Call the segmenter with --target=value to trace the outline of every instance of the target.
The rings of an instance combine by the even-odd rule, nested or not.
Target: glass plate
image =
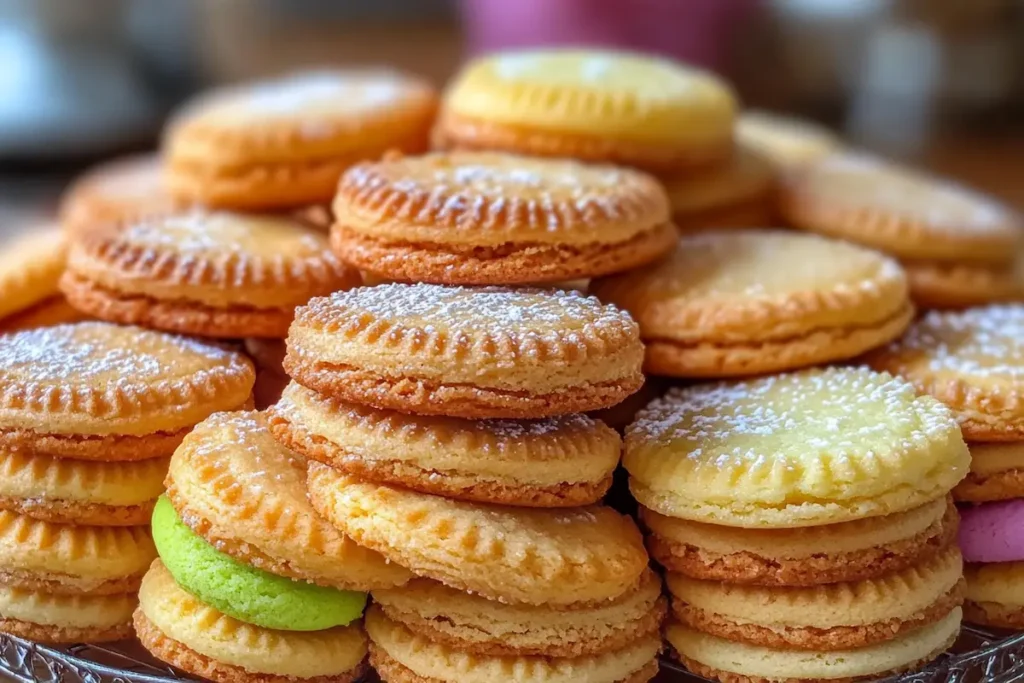
[[[153,659],[136,643],[128,642],[105,646],[85,645],[54,647],[41,645],[16,637],[0,634],[0,675],[22,683],[161,683],[194,680]],[[923,671],[885,679],[885,683],[1007,683],[1024,682],[1024,634],[1009,634],[965,626],[960,638],[946,656]],[[693,683],[706,680],[688,673],[672,661],[663,661],[662,670],[654,683]],[[363,683],[376,683],[376,677],[371,677]]]

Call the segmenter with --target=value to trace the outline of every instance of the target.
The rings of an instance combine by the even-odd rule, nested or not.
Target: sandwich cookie
[[[392,158],[356,166],[343,175],[335,200],[331,244],[337,254],[350,264],[379,277],[399,281],[481,285],[556,282],[621,272],[649,263],[670,250],[676,239],[664,190],[655,179],[639,172],[610,166],[588,166],[573,161],[536,159],[492,153],[455,152],[430,154],[422,157]]]
[[[400,486],[420,492],[469,501],[544,508],[586,505],[598,502],[608,490],[620,457],[621,439],[615,431],[595,419],[579,414],[529,421],[481,420],[411,415],[350,404],[322,396],[293,382],[286,388],[281,401],[270,409],[270,428],[278,440],[306,458],[321,462],[360,480]]]
[[[902,264],[908,279],[912,298],[918,306],[927,309],[961,309],[992,304],[1024,302],[1024,255],[1019,254],[1011,265],[983,266],[972,264],[909,261]]]
[[[673,221],[683,234],[694,231],[722,228],[770,226],[776,223],[775,196],[776,171],[768,160],[748,148],[740,146],[728,161],[697,173],[684,173],[661,178],[669,198]]]
[[[642,386],[641,366],[643,351],[637,326],[626,312],[574,291],[452,287],[393,284],[360,288],[317,299],[298,309],[288,337],[284,368],[296,382],[319,393],[348,402],[401,412],[480,419],[497,418],[533,419],[598,409],[616,404]]]
[[[359,284],[358,274],[329,253],[324,235],[292,218],[197,211],[84,234],[73,246],[61,285],[67,298],[78,308],[104,320],[208,337],[285,337],[296,308],[311,298]]]
[[[967,565],[965,569],[966,587],[965,620],[972,623],[1002,628],[1020,629],[1024,627],[1024,555],[1024,537],[1021,533],[1024,523],[1024,500],[1017,499],[974,506],[964,506],[962,510],[963,520],[959,540]]]
[[[898,337],[914,316],[905,276],[896,262],[877,253],[849,244],[808,235],[762,230],[740,231],[724,230],[682,237],[672,257],[639,273],[617,276],[593,283],[590,290],[602,300],[628,310],[637,321],[646,345],[645,370],[651,374],[683,377],[726,377],[770,373],[851,358]]]
[[[132,614],[138,602],[137,595],[124,593],[111,595],[56,595],[0,585],[0,632],[46,644],[68,644],[114,642],[131,638],[133,634]]]
[[[354,543],[317,515],[305,496],[306,462],[276,442],[268,430],[264,414],[246,411],[214,415],[197,425],[174,453],[167,476],[168,498],[184,523],[206,542],[231,557],[278,576],[335,588],[359,590],[400,585],[411,577],[404,569],[386,562],[383,557]],[[165,553],[164,563],[171,563]]]
[[[1018,442],[990,443],[976,443],[970,444],[971,462],[970,471],[966,478],[954,489],[953,495],[959,502],[979,503],[1024,498],[1024,443]]]
[[[86,316],[68,306],[58,286],[58,282],[66,267],[68,248],[66,239],[56,227],[45,226],[12,238],[0,252],[0,333],[43,327],[80,320]]]
[[[783,117],[756,110],[748,110],[739,115],[736,125],[736,136],[740,146],[749,148],[760,153],[780,170],[794,169],[804,164],[815,161],[840,150],[842,142],[831,130],[811,122]]]
[[[867,362],[876,369],[902,376],[924,394],[929,394],[950,407],[959,421],[965,438],[969,441],[1024,441],[1024,305],[1007,305],[971,309],[961,312],[932,312],[916,321],[901,339],[867,357]]]
[[[781,191],[781,210],[787,221],[794,227],[848,240],[887,252],[904,260],[999,265],[1011,265],[1021,241],[1021,221],[1010,209],[963,187],[864,155],[850,153],[833,155],[804,167],[786,178]]]
[[[664,172],[705,165],[726,159],[731,152],[735,99],[727,85],[711,74],[662,59],[610,51],[572,49],[519,51],[488,56],[469,63],[453,80],[444,96],[440,117],[434,131],[434,144],[442,148],[508,151],[533,156],[574,158],[590,162],[609,162]]]
[[[216,207],[255,210],[288,208],[329,202],[343,170],[360,161],[379,158],[385,151],[395,149],[414,154],[425,150],[438,99],[432,87],[418,78],[385,71],[316,71],[294,74],[271,81],[213,91],[186,105],[170,122],[164,138],[168,190],[178,200]]]
[[[651,403],[626,430],[623,464],[630,474],[630,489],[641,505],[666,516],[711,524],[749,528],[790,528],[830,524],[906,511],[944,497],[968,473],[969,453],[951,411],[930,396],[919,397],[908,382],[863,368],[828,368],[744,381],[673,389],[663,398]]]
[[[559,510],[528,509],[469,503],[354,479],[315,461],[310,463],[307,484],[311,502],[318,512],[356,542],[374,550],[416,574],[492,600],[538,605],[559,606],[615,599],[636,586],[648,564],[641,537],[632,521],[606,507],[592,506]]]

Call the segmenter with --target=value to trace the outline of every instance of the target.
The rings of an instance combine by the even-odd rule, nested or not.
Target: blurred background
[[[178,103],[202,88],[311,66],[385,64],[422,74],[442,85],[467,55],[505,48],[542,45],[600,45],[659,53],[715,70],[732,80],[745,105],[823,121],[861,145],[967,181],[1024,208],[1024,0],[101,0],[0,0],[0,223],[48,210],[71,175],[100,158],[155,146],[164,118]]]

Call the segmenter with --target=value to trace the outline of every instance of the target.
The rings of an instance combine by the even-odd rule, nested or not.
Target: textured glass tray
[[[88,646],[52,647],[39,645],[23,639],[0,634],[0,678],[12,679],[21,683],[160,683],[193,680],[150,658],[137,644],[129,642],[108,646]],[[1010,635],[965,627],[960,639],[944,658],[923,671],[887,679],[885,683],[1005,683],[1024,682],[1024,634]],[[691,683],[704,680],[686,672],[672,662],[664,662],[656,683]],[[364,683],[377,681],[375,676]]]

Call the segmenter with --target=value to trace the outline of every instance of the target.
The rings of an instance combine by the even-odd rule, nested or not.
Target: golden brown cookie
[[[1011,266],[980,266],[971,264],[928,262],[904,262],[903,266],[908,278],[912,298],[919,307],[927,309],[958,309],[1002,303],[1024,302],[1024,256],[1019,254]]]
[[[289,336],[284,368],[296,382],[327,396],[354,403],[403,412],[471,418],[532,419],[598,409],[616,404],[642,386],[640,367],[643,353],[637,326],[625,312],[574,291],[454,287],[394,284],[360,288],[317,299],[298,309]]]
[[[636,586],[648,562],[641,536],[631,520],[605,507],[595,506],[557,510],[530,509],[462,502],[353,479],[315,461],[310,463],[307,483],[310,499],[317,511],[348,536],[417,574],[490,599],[537,605],[565,605],[613,599]]]
[[[293,382],[287,387],[280,402],[270,409],[270,428],[278,440],[306,458],[316,460],[359,479],[400,486],[425,493],[470,501],[543,508],[586,505],[598,502],[608,490],[620,456],[621,440],[616,432],[597,420],[578,414],[531,421],[481,420],[412,415],[360,406],[326,398]]]
[[[998,628],[1019,630],[1024,628],[1024,593],[1021,589],[1024,572],[1024,562],[1001,562],[985,564],[968,564],[965,568],[966,588],[965,593],[964,620],[969,623]]]
[[[89,322],[0,335],[0,451],[104,461],[135,460],[169,456],[191,426],[215,412],[237,408],[247,402],[253,383],[253,365],[241,354],[190,339],[136,328]]]
[[[371,641],[370,652],[371,663],[386,683],[543,683],[577,683],[582,680],[598,683],[647,683],[658,671],[656,657],[660,648],[660,639],[655,633],[639,639],[618,650],[595,655],[568,658],[543,656],[487,655],[472,654],[431,641],[388,618],[379,607],[374,606],[367,612],[366,627]]]
[[[807,163],[815,161],[840,150],[842,143],[835,133],[824,127],[808,121],[787,118],[756,110],[748,110],[739,115],[736,126],[736,136],[740,145],[756,150],[782,171],[790,170]]]
[[[685,377],[728,377],[768,373],[851,358],[896,338],[909,324],[913,314],[905,276],[896,262],[875,252],[849,244],[810,235],[764,230],[737,231],[723,230],[682,237],[672,257],[639,273],[625,274],[592,283],[591,290],[598,298],[628,310],[639,324],[646,345],[645,370],[652,374]]]
[[[980,503],[1024,498],[1024,444],[1017,442],[1005,442],[1003,443],[970,443],[971,465],[969,474],[954,490],[953,494],[958,502]]]
[[[357,162],[379,158],[385,151],[396,149],[414,154],[425,150],[437,103],[433,88],[418,78],[382,71],[337,71],[298,72],[272,81],[228,88],[203,95],[180,111],[170,123],[164,139],[168,189],[177,199],[218,207],[254,210],[295,207],[328,202],[343,171]]]
[[[367,649],[366,635],[359,624],[318,631],[304,632],[265,629],[236,620],[204,604],[178,586],[161,562],[156,561],[144,579],[139,594],[139,607],[134,614],[134,626],[140,642],[154,656],[188,673],[220,683],[353,683],[361,680],[366,671],[364,663]]]
[[[84,234],[73,246],[61,287],[72,304],[99,319],[209,337],[285,337],[296,307],[312,298],[359,284],[359,274],[329,253],[325,236],[292,218],[197,211]]]
[[[141,219],[172,213],[186,208],[186,203],[171,198],[165,186],[163,161],[155,153],[116,159],[103,163],[89,170],[74,180],[61,199],[59,217],[62,227],[73,237],[88,231],[107,226],[135,222]]]
[[[175,451],[167,478],[168,496],[183,522],[220,551],[272,574],[338,588],[359,591],[402,584],[410,578],[408,571],[387,563],[381,556],[354,543],[317,515],[306,498],[306,462],[276,442],[269,433],[264,414],[248,411],[216,414],[198,424]]]
[[[610,166],[590,166],[567,160],[534,159],[495,153],[455,152],[392,158],[353,167],[342,177],[335,200],[331,244],[336,253],[349,264],[389,280],[446,284],[493,285],[555,282],[619,272],[646,264],[670,250],[676,239],[664,191],[656,179],[636,171]]]
[[[971,309],[961,312],[932,312],[916,321],[901,339],[869,355],[865,360],[874,368],[904,377],[922,393],[931,395],[951,408],[960,423],[965,438],[969,441],[1024,441],[1024,305],[1007,305]]]
[[[138,603],[135,594],[122,593],[111,595],[53,595],[0,584],[0,632],[46,644],[95,643],[124,640],[132,636],[132,613]]]
[[[575,158],[590,162],[608,162],[665,172],[713,163],[727,158],[731,150],[735,99],[728,86],[712,74],[653,57],[602,50],[564,49],[521,51],[485,56],[466,65],[448,88],[434,133],[434,144],[443,148],[504,151],[535,156]]]
[[[794,227],[848,240],[885,251],[902,259],[999,265],[1012,263],[1022,238],[1022,221],[1012,210],[961,186],[861,154],[848,153],[828,156],[786,177],[781,193],[781,209],[784,217]]]
[[[836,583],[811,587],[749,586],[694,579],[672,572],[666,576],[674,616],[686,627],[731,641],[772,648],[826,652],[866,647],[891,640],[940,621],[963,602],[963,563],[959,550],[953,545],[929,561],[892,573],[855,582]]]
[[[59,294],[34,305],[29,308],[0,320],[0,333],[6,333],[77,322],[88,320],[88,316],[72,306],[63,295]]]
[[[0,328],[7,330],[18,324],[17,318],[60,296],[58,282],[66,266],[67,254],[67,241],[58,229],[52,226],[40,226],[8,240],[0,251]]]
[[[774,215],[776,172],[771,164],[758,153],[740,145],[730,159],[719,165],[697,172],[689,172],[661,178],[667,192],[674,222],[682,232],[731,227],[765,227],[775,223],[771,219]]]
[[[641,519],[649,532],[648,545],[652,558],[670,571],[701,580],[770,586],[809,586],[862,580],[900,571],[927,561],[956,543],[959,516],[951,501],[939,499],[908,511],[827,525],[787,529],[746,529],[671,518],[641,507]]]

